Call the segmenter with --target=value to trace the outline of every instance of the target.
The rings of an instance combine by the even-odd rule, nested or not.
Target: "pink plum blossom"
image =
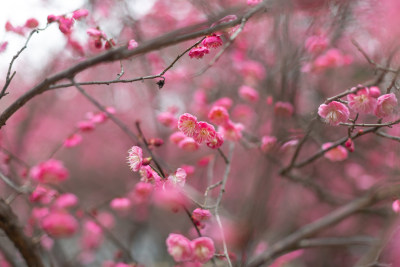
[[[183,132],[179,131],[178,132],[174,132],[174,133],[170,135],[169,140],[173,143],[177,145],[184,139],[187,138],[185,134]]]
[[[344,147],[339,145],[329,150],[324,153],[324,157],[325,157],[331,161],[341,161],[345,160],[348,156],[348,152],[347,151]],[[328,149],[334,144],[330,142],[322,144],[322,149],[324,150]]]
[[[199,145],[193,138],[189,137],[185,137],[178,143],[178,147],[183,150],[188,151],[195,151],[199,149]]]
[[[239,96],[243,99],[250,102],[257,102],[259,98],[259,95],[257,91],[253,88],[249,86],[244,85],[239,88]]]
[[[78,227],[78,223],[76,219],[71,215],[65,211],[61,210],[57,211],[53,211],[41,221],[41,226],[44,231],[50,236],[56,238],[70,237],[77,231]]]
[[[88,132],[94,130],[95,126],[94,122],[90,121],[81,121],[79,122],[78,122],[77,126],[80,130],[80,131],[84,132]]]
[[[213,149],[217,149],[223,145],[224,140],[221,133],[216,132],[214,136],[211,140],[207,141],[206,144],[207,146]]]
[[[268,152],[272,150],[273,148],[277,143],[277,138],[273,136],[263,136],[261,140],[261,150],[264,152]]]
[[[382,95],[377,99],[377,104],[374,112],[376,116],[380,118],[384,118],[389,116],[393,114],[394,111],[398,104],[398,102],[396,96],[392,93],[388,94]]]
[[[167,127],[169,127],[173,129],[176,128],[177,124],[177,119],[176,119],[174,114],[168,111],[164,112],[160,112],[162,113],[158,114],[157,119],[160,123]]]
[[[195,47],[191,49],[188,55],[189,55],[190,58],[195,58],[199,59],[203,58],[204,55],[209,53],[209,49],[206,47]]]
[[[25,23],[25,27],[33,29],[34,28],[38,27],[39,23],[37,19],[33,18],[28,19]]]
[[[31,202],[36,203],[47,204],[49,203],[56,197],[57,193],[56,191],[43,185],[39,184],[33,191],[30,196],[29,199]]]
[[[328,104],[321,104],[319,108],[318,109],[318,114],[328,123],[335,126],[339,124],[340,123],[346,123],[349,118],[350,114],[349,110],[346,105],[336,101],[333,101]]]
[[[187,137],[193,137],[198,130],[197,119],[196,117],[188,113],[184,113],[179,117],[178,124],[178,129],[184,133]]]
[[[103,240],[103,236],[104,236],[102,228],[97,224],[93,221],[89,220],[84,223],[81,238],[81,245],[84,250],[93,250],[97,248],[102,244]]]
[[[400,201],[399,199],[395,199],[397,200],[393,201],[392,206],[392,210],[396,213],[400,213]]]
[[[184,186],[186,181],[186,177],[187,175],[185,170],[181,168],[178,168],[176,172],[173,174],[168,176],[167,181],[167,183],[168,185],[177,186],[183,187]]]
[[[37,165],[32,168],[30,174],[33,179],[38,182],[45,183],[57,184],[67,179],[69,175],[68,171],[64,166],[62,162],[54,159],[50,159]]]
[[[153,185],[149,183],[144,182],[140,182],[136,184],[133,191],[130,195],[130,198],[134,204],[139,204],[144,203],[148,201],[153,190]]]
[[[191,260],[193,256],[193,247],[191,241],[182,235],[178,234],[171,233],[166,240],[167,249],[169,254],[173,257],[176,262],[180,262],[187,261]]]
[[[202,41],[202,45],[207,48],[216,48],[222,45],[222,40],[219,35],[214,34],[209,36],[208,36]]]
[[[323,51],[327,48],[328,45],[328,41],[326,37],[321,35],[314,35],[309,37],[308,37],[305,42],[305,46],[307,51],[310,53],[317,54]]]
[[[137,47],[138,47],[138,43],[133,39],[131,39],[128,43],[128,50],[132,50]]]
[[[199,144],[203,143],[204,142],[211,142],[214,138],[216,134],[214,126],[206,122],[201,121],[197,123],[197,129],[193,137],[194,140]]]
[[[212,239],[207,237],[200,237],[195,239],[191,242],[193,249],[193,260],[198,261],[202,263],[206,263],[208,261],[214,256],[215,252],[215,248],[214,243]]]
[[[294,109],[292,104],[288,102],[285,102],[279,101],[275,103],[274,108],[274,114],[278,116],[287,117],[289,117],[293,115]]]
[[[208,117],[212,123],[223,126],[224,125],[229,121],[229,116],[228,112],[225,107],[219,106],[214,106],[210,111],[208,114]]]
[[[77,20],[78,20],[82,18],[87,17],[89,13],[89,11],[85,9],[79,9],[75,11],[74,11],[72,15],[73,18]]]
[[[78,134],[74,134],[72,135],[65,140],[63,146],[67,148],[74,147],[78,145],[82,140],[82,136]]]
[[[209,210],[198,208],[196,208],[192,213],[192,218],[198,221],[204,221],[210,219],[212,215],[211,214]]]
[[[260,4],[262,0],[247,0],[247,5],[251,6],[255,6],[259,4],[259,2]]]
[[[376,99],[369,94],[369,90],[368,88],[364,88],[360,90],[355,94],[350,94],[347,96],[348,102],[349,107],[354,111],[361,114],[366,114],[373,113],[376,107],[377,103]]]
[[[139,171],[142,165],[143,161],[143,153],[141,148],[137,146],[133,146],[132,148],[128,150],[128,158],[127,156],[128,163],[132,171],[136,172]]]
[[[218,131],[222,136],[224,139],[225,140],[237,141],[241,139],[242,137],[242,131],[244,128],[244,126],[240,123],[234,123],[231,121],[228,122],[228,123],[223,126],[219,127]]]
[[[77,205],[78,204],[78,200],[77,196],[71,193],[64,193],[66,194],[59,195],[56,200],[55,200],[53,205],[58,208],[60,209],[64,209],[73,207]]]
[[[369,95],[375,98],[378,98],[381,94],[380,88],[376,86],[371,86],[373,87],[369,87]]]
[[[126,211],[130,209],[131,207],[131,201],[127,198],[115,198],[111,201],[110,206],[111,208],[116,211]]]
[[[233,103],[232,99],[228,97],[225,97],[221,98],[216,101],[215,101],[213,105],[215,106],[219,106],[223,107],[227,110],[228,110],[232,107]]]

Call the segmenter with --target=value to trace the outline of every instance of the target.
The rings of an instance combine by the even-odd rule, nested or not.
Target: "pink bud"
[[[78,227],[78,223],[74,217],[68,213],[60,210],[61,211],[55,211],[50,214],[43,219],[41,223],[42,229],[49,235],[56,238],[70,237],[77,231]]]

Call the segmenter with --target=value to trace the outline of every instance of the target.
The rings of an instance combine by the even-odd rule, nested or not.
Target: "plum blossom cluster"
[[[166,240],[167,249],[169,254],[173,257],[176,262],[184,262],[205,263],[209,261],[213,257],[215,253],[215,248],[214,243],[212,239],[207,237],[200,237],[195,239],[191,241],[181,234],[177,234],[171,233]]]
[[[347,105],[337,101],[333,101],[327,104],[321,104],[318,110],[318,114],[329,124],[335,126],[348,121],[350,114],[350,110],[351,110],[359,114],[373,114],[379,118],[386,118],[392,116],[397,108],[398,102],[396,96],[392,93],[381,95],[378,87],[371,87],[369,88],[365,87],[360,89],[353,88],[353,91],[358,90],[354,93],[347,95]]]
[[[115,41],[111,38],[112,39],[108,39],[106,34],[98,28],[90,28],[86,31],[89,36],[89,47],[96,49],[102,49],[104,45],[104,49],[109,49],[116,45]],[[134,42],[128,45],[132,48],[134,46]],[[136,45],[137,47],[137,42]]]
[[[64,34],[66,35],[70,35],[72,33],[72,29],[76,20],[79,20],[88,16],[89,12],[85,9],[80,9],[75,11],[71,14],[66,14],[57,16],[52,14],[47,16],[47,21],[49,24],[55,22],[57,22],[59,26],[59,30]]]
[[[216,34],[213,34],[208,36],[202,41],[201,46],[197,46],[191,49],[188,54],[190,58],[194,58],[201,59],[204,55],[209,53],[210,52],[209,48],[216,48],[222,45],[222,40],[220,36]]]
[[[317,35],[313,35],[307,38],[305,42],[305,48],[307,52],[311,55],[311,62],[307,62],[302,68],[302,72],[311,72],[316,73],[324,71],[328,69],[346,66],[352,63],[353,59],[351,55],[347,55],[338,49],[334,48],[327,49],[329,44],[329,42],[326,36],[322,34]]]
[[[25,36],[26,33],[32,29],[37,28],[39,25],[39,23],[37,19],[33,18],[29,18],[25,23],[23,26],[14,26],[10,23],[12,22],[7,21],[5,25],[5,30],[8,32],[13,32],[20,35]]]
[[[108,118],[108,115],[104,112],[92,113],[94,112],[89,112],[86,114],[87,120],[79,121],[77,124],[77,130],[76,130],[67,137],[64,141],[63,145],[65,148],[69,148],[74,147],[78,145],[82,142],[83,138],[81,134],[79,133],[85,133],[93,131],[95,128],[96,124],[100,124],[106,122]],[[111,107],[107,107],[106,109],[108,113],[113,114],[115,114],[115,109]]]
[[[178,124],[178,129],[184,133],[186,137],[193,138],[194,141],[199,144],[205,142],[208,147],[215,149],[220,147],[223,143],[223,139],[221,134],[215,131],[215,127],[206,122],[202,121],[198,121],[196,117],[188,113],[184,113],[179,117]]]

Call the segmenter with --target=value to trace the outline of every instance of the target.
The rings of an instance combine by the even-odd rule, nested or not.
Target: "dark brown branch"
[[[356,236],[352,237],[335,237],[323,238],[305,239],[300,241],[297,247],[298,248],[310,248],[314,247],[331,246],[344,246],[365,245],[371,245],[374,241],[375,243],[376,239],[372,237],[366,236]]]
[[[14,244],[21,254],[25,261],[29,267],[44,267],[39,255],[34,245],[31,240],[27,237],[25,235],[22,228],[19,224],[17,216],[14,214],[9,205],[7,205],[3,199],[0,199],[0,228],[5,232],[8,237]]]
[[[133,50],[129,50],[125,47],[116,48],[94,57],[80,62],[72,67],[51,76],[47,78],[25,93],[9,106],[0,116],[0,128],[5,125],[7,120],[18,110],[34,97],[46,91],[50,90],[50,86],[61,80],[73,78],[74,76],[82,71],[101,63],[112,62],[140,55],[159,49],[180,43],[189,40],[210,34],[216,31],[222,30],[240,24],[243,18],[248,19],[257,13],[265,9],[267,4],[262,3],[252,9],[244,15],[233,21],[216,25],[216,26],[201,30],[196,30],[200,27],[204,27],[210,24],[210,21],[170,32],[159,37],[145,42],[141,45]],[[194,30],[194,32],[189,32]]]
[[[294,248],[298,245],[301,240],[312,236],[324,229],[335,224],[365,208],[369,207],[378,202],[395,196],[400,193],[400,185],[397,184],[375,189],[363,196],[354,200],[347,204],[337,209],[316,221],[304,226],[295,232],[282,239],[274,244],[264,253],[256,257],[247,265],[251,267],[260,266],[271,261],[275,257],[281,253]]]

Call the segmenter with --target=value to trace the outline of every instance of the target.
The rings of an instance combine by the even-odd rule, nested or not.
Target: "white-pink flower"
[[[337,146],[324,153],[324,157],[330,160],[331,161],[341,161],[345,160],[348,156],[348,152],[345,147],[338,145],[340,146]],[[324,150],[328,149],[334,144],[330,142],[322,144],[322,149]]]
[[[194,134],[193,139],[199,144],[203,143],[204,142],[211,142],[214,138],[216,134],[215,127],[210,124],[206,122],[201,121],[197,123],[197,129],[195,133]]]
[[[197,124],[197,118],[194,116],[188,113],[184,113],[179,117],[178,124],[178,129],[182,131],[185,135],[189,137],[193,137],[195,133],[196,133],[198,129]]]
[[[189,151],[195,151],[195,150],[199,149],[199,145],[193,138],[189,137],[185,137],[178,143],[178,147],[182,149],[182,150]]]
[[[167,183],[170,185],[183,187],[184,186],[186,181],[186,177],[187,175],[185,170],[181,168],[178,168],[176,172],[172,175],[169,175],[167,179]]]
[[[143,153],[141,148],[137,146],[133,146],[132,148],[128,150],[128,158],[127,156],[128,163],[132,171],[136,172],[140,170],[141,167],[143,162],[143,158],[142,153]]]
[[[138,43],[133,39],[131,39],[128,43],[128,50],[132,50],[137,47],[138,47]]]
[[[355,94],[350,94],[347,96],[348,102],[349,107],[356,112],[362,114],[368,114],[374,112],[374,111],[376,107],[377,103],[376,99],[369,94],[369,90],[368,88],[364,88],[360,90]]]
[[[213,240],[207,237],[200,237],[195,239],[190,243],[192,243],[193,251],[193,260],[203,263],[205,263],[211,259],[214,256],[215,252],[215,248]]]
[[[318,109],[318,114],[328,123],[335,126],[339,124],[340,123],[346,123],[350,115],[349,109],[345,105],[341,103],[336,101],[333,101],[328,104],[321,104],[319,108]]]
[[[398,102],[396,96],[392,93],[388,94],[387,94],[380,96],[377,100],[377,104],[374,112],[377,117],[382,118],[387,117],[393,114],[394,111],[398,104]]]
[[[170,233],[166,241],[167,249],[169,254],[173,257],[176,262],[180,262],[187,261],[191,260],[193,256],[193,249],[190,240],[183,236],[184,235]]]

